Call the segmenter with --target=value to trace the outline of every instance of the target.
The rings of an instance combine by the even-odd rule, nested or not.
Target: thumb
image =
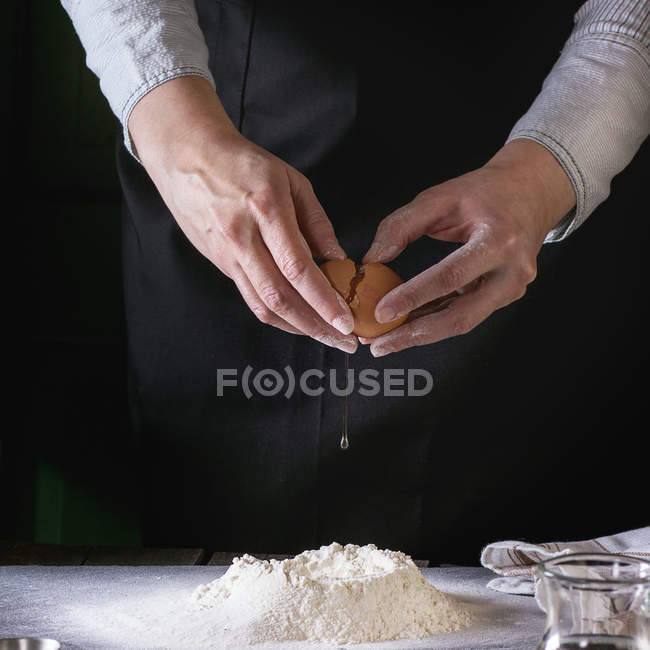
[[[418,195],[413,201],[399,208],[382,220],[377,229],[374,239],[370,248],[363,258],[363,263],[388,262],[394,259],[410,244],[429,232],[436,221],[443,213],[445,207],[443,202],[438,197]]]
[[[290,184],[298,226],[314,256],[323,259],[345,259],[347,255],[340,245],[334,231],[333,227],[322,206],[318,200],[308,179],[294,171],[289,173]]]

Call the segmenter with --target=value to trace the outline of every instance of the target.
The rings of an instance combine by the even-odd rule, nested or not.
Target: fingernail
[[[352,353],[356,352],[358,344],[356,342],[348,341],[343,341],[337,344],[337,348],[347,353]]]
[[[384,356],[390,353],[384,348],[378,346],[376,347],[371,346],[370,351],[372,355],[376,358]]]
[[[332,325],[343,334],[346,335],[350,334],[354,328],[354,317],[350,314],[346,314],[346,315],[335,317],[332,322]]]
[[[364,262],[383,262],[394,258],[400,253],[400,246],[395,244],[389,245],[382,243],[374,243],[366,254],[363,259]]]
[[[332,246],[327,248],[324,252],[325,259],[333,259],[342,260],[347,257],[343,249],[339,246]]]
[[[376,310],[375,316],[377,321],[380,323],[384,323],[389,322],[396,319],[397,315],[393,308],[387,307],[382,307]]]
[[[375,241],[365,255],[362,261],[370,260],[374,258],[379,258],[383,247],[383,246]]]

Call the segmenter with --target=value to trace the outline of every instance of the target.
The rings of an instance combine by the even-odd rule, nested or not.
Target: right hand
[[[235,283],[244,300],[260,321],[289,332],[308,335],[320,342],[353,353],[359,343],[351,333],[354,325],[350,308],[333,288],[313,260],[313,256],[325,259],[343,259],[347,256],[339,244],[332,227],[307,178],[286,163],[243,137],[229,119],[209,83],[196,75],[170,80],[151,91],[134,107],[129,120],[129,130],[141,161],[181,229],[196,248]]]

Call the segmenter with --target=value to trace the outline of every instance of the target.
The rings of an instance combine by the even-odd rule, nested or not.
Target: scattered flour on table
[[[469,615],[453,599],[438,591],[426,581],[410,557],[400,552],[379,549],[374,545],[358,546],[333,543],[318,550],[305,551],[292,559],[264,561],[248,555],[237,558],[222,577],[195,590],[190,599],[203,611],[216,613],[224,622],[224,636],[239,644],[247,645],[289,641],[303,641],[342,644],[425,637],[461,629],[469,624]]]

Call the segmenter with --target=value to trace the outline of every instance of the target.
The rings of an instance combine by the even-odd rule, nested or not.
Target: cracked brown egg
[[[385,333],[397,327],[407,319],[408,313],[395,320],[385,323],[378,323],[374,316],[375,307],[383,296],[402,283],[401,278],[390,268],[380,263],[357,264],[351,259],[331,260],[322,264],[320,268],[332,285],[341,295],[349,306],[354,317],[355,326],[353,332],[358,336],[373,338]]]

